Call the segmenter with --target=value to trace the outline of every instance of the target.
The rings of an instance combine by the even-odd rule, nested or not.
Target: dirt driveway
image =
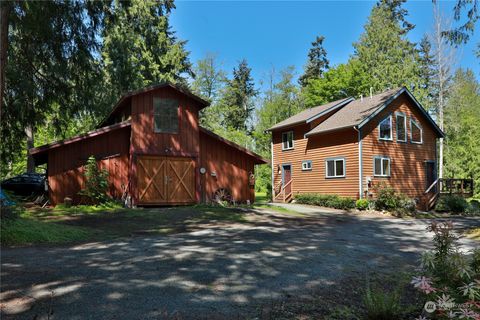
[[[208,225],[198,230],[164,236],[136,236],[119,240],[63,247],[40,247],[3,249],[1,253],[1,293],[2,319],[168,319],[179,315],[178,319],[204,319],[253,316],[258,312],[257,306],[284,296],[298,295],[319,287],[333,287],[352,275],[363,277],[375,271],[394,270],[415,265],[419,253],[430,245],[430,235],[424,232],[427,221],[414,220],[386,219],[329,213],[310,214],[306,217],[284,217],[263,212],[245,212],[246,215],[258,216],[254,223]],[[479,220],[463,219],[457,222],[461,225],[480,225]],[[473,243],[464,241],[464,248],[473,247]]]

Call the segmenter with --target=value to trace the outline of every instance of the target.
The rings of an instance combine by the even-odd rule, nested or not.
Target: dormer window
[[[379,129],[379,139],[382,140],[392,140],[392,117],[391,115],[381,121],[378,127]]]
[[[174,99],[154,98],[153,103],[154,133],[178,133],[178,127],[179,123],[178,116],[178,101]]]
[[[293,131],[289,131],[287,132],[283,132],[282,135],[282,150],[290,150],[294,148],[294,146]]]

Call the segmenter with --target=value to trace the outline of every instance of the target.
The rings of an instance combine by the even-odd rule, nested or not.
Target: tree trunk
[[[31,125],[27,125],[25,129],[25,131],[27,138],[27,172],[30,173],[34,173],[35,171],[35,165],[33,157],[29,154],[29,149],[34,147],[34,134],[33,129]]]
[[[10,1],[7,1],[0,3],[0,120],[4,104],[5,84],[5,68],[7,61],[8,38],[8,34],[9,16],[12,5]]]

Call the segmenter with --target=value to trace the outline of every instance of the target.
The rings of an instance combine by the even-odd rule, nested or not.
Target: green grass
[[[264,203],[268,203],[270,200],[267,196],[266,192],[256,192],[255,195],[255,203],[258,204]]]
[[[471,229],[466,231],[465,233],[466,237],[471,239],[473,240],[480,241],[480,228],[473,228]]]
[[[296,211],[292,210],[282,207],[269,204],[255,204],[252,208],[265,209],[271,210],[276,212],[290,215],[298,217],[304,217],[305,215]]]
[[[0,237],[2,245],[14,245],[37,244],[54,244],[64,243],[87,240],[91,238],[94,234],[91,230],[84,228],[72,226],[68,226],[50,222],[45,222],[33,219],[22,217],[11,221],[3,221],[1,227],[1,232]]]

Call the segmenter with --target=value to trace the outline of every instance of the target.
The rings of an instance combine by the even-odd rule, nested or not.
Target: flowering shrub
[[[424,293],[427,301],[431,301],[435,303],[435,310],[430,313],[426,312],[417,319],[466,319],[480,320],[480,248],[475,249],[470,256],[459,251],[457,243],[458,237],[453,230],[453,224],[450,222],[433,223],[426,229],[434,233],[434,250],[425,252],[422,256],[420,269],[422,274],[413,278],[411,282],[415,288]]]

